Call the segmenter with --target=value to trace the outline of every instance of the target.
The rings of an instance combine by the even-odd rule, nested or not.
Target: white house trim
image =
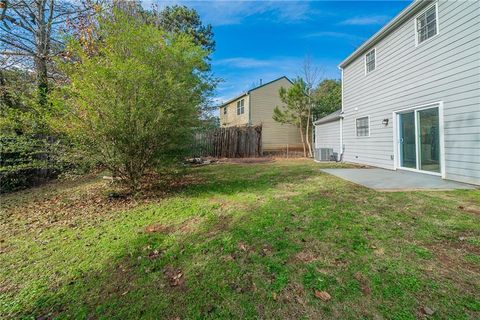
[[[339,121],[340,137],[340,143],[339,154],[340,156],[343,152],[343,117],[340,117]]]
[[[377,61],[377,52],[376,47],[374,47],[365,52],[364,56],[364,72],[366,76],[367,76],[375,72],[376,71],[378,66]],[[367,60],[367,55],[373,51],[374,53],[374,58],[375,68],[371,71],[367,71],[367,63],[366,58]]]
[[[370,137],[371,133],[371,125],[370,120],[371,122],[371,117],[368,115],[364,115],[366,116],[357,117],[354,119],[355,127],[355,137],[358,138],[366,138]],[[364,136],[358,136],[357,133],[357,119],[361,119],[363,118],[368,118],[368,135]]]
[[[439,22],[438,7],[438,1],[431,5],[428,6],[415,16],[413,20],[415,33],[415,47],[418,47],[424,45],[424,44],[429,42],[440,34]],[[435,35],[421,42],[418,41],[417,18],[424,13],[429,10],[432,6],[435,6],[436,31]]]

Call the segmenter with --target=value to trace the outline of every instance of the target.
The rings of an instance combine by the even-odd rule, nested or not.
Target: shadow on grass
[[[423,257],[403,262],[404,256],[377,256],[375,245],[382,244],[392,251],[410,225],[405,224],[412,215],[399,207],[406,199],[394,194],[383,195],[318,172],[318,167],[280,166],[267,170],[261,166],[245,166],[231,165],[218,168],[196,168],[196,173],[203,177],[202,182],[178,189],[173,193],[186,203],[194,199],[207,203],[207,209],[199,214],[192,212],[175,219],[180,224],[166,232],[139,232],[113,260],[96,272],[85,272],[45,294],[28,310],[24,310],[20,316],[36,316],[75,318],[159,319],[192,318],[236,318],[363,317],[372,318],[378,315],[415,317],[422,299],[444,303],[451,315],[472,315],[440,293],[445,287],[425,280],[420,268]],[[353,275],[360,271],[368,276],[371,294],[365,296],[361,284]],[[335,299],[326,304],[313,297],[313,289],[329,291]],[[307,187],[319,176],[323,180],[312,188]],[[404,225],[389,227],[397,218]],[[460,302],[474,304],[468,295]],[[297,257],[299,252],[306,253],[301,257],[312,257],[307,259]],[[182,223],[190,226],[184,229]]]
[[[238,242],[256,242],[259,247],[262,243],[269,248],[258,248],[257,258],[269,250],[272,242],[279,246],[282,257],[268,258],[270,266],[264,268],[281,268],[285,261],[296,249],[298,240],[285,238],[284,225],[290,223],[289,219],[282,224],[272,220],[271,209],[276,208],[280,211],[286,209],[275,200],[260,204],[254,199],[248,199],[239,209],[233,202],[227,213],[221,213],[225,208],[214,201],[209,211],[197,223],[193,232],[176,231],[172,234],[140,232],[128,247],[136,249],[125,250],[97,272],[86,272],[43,295],[30,310],[24,310],[23,315],[46,316],[54,317],[65,314],[76,317],[107,314],[121,318],[130,317],[135,318],[147,313],[151,316],[157,312],[163,316],[185,315],[192,316],[204,313],[227,316],[230,311],[239,316],[246,310],[229,311],[227,306],[219,307],[224,300],[230,300],[232,294],[241,296],[242,290],[236,283],[236,279],[256,268],[248,264],[237,266],[237,260],[231,255],[246,253],[238,259],[249,259],[247,252],[238,252]],[[282,167],[267,171],[263,168],[238,165],[225,165],[220,168],[198,168],[194,171],[205,179],[201,183],[182,187],[171,193],[187,200],[191,198],[199,198],[208,201],[210,197],[234,196],[240,193],[248,193],[248,197],[270,191],[280,184],[308,183],[309,177],[317,171],[315,166],[306,172],[304,167]],[[169,266],[186,270],[186,290],[170,286],[164,271]],[[257,314],[256,301],[247,298],[245,303],[249,304],[251,314]],[[264,221],[256,214],[269,212]],[[159,251],[158,257],[149,257],[155,250]],[[278,280],[274,286],[281,286],[282,280]],[[264,272],[260,267],[258,278]],[[187,216],[184,220],[188,221],[193,217]],[[211,310],[212,304],[216,310]]]

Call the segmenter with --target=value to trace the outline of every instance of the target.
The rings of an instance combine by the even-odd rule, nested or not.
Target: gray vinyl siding
[[[340,124],[340,120],[336,120],[334,121],[318,125],[315,126],[315,149],[324,148],[329,148],[333,149],[333,152],[340,154],[340,135],[341,135],[340,131],[341,129]]]
[[[443,101],[444,113],[445,177],[449,179],[480,184],[480,1],[438,1],[439,34],[416,47],[415,41],[414,16],[404,23],[375,45],[376,51],[376,70],[365,76],[364,54],[343,68],[343,104],[344,120],[343,125],[344,161],[353,162],[394,169],[393,112],[404,109],[439,101]],[[370,116],[370,137],[355,137],[355,118]],[[389,125],[385,126],[381,123],[384,118],[389,118]]]

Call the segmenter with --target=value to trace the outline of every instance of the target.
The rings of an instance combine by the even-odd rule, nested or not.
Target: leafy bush
[[[194,43],[190,35],[182,34],[168,34],[155,27],[116,12],[114,16],[100,21],[97,33],[100,42],[97,53],[85,52],[79,42],[72,41],[68,47],[69,59],[60,65],[70,80],[68,84],[58,90],[55,95],[58,114],[53,118],[54,126],[67,133],[82,149],[125,181],[133,189],[137,188],[141,179],[149,169],[165,167],[184,155],[192,137],[192,128],[197,125],[201,110],[200,106],[205,102],[206,96],[213,88],[205,58],[210,53]]]

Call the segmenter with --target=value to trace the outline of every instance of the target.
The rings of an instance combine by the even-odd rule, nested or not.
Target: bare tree
[[[312,148],[310,140],[311,135],[310,133],[311,129],[312,117],[312,111],[314,103],[313,98],[313,93],[315,89],[320,81],[324,76],[323,72],[317,67],[313,66],[311,56],[306,56],[304,60],[303,69],[303,74],[304,80],[306,84],[306,92],[308,104],[307,109],[307,114],[308,112],[305,134],[305,140],[307,145],[309,157],[313,156]]]
[[[49,90],[49,79],[52,75],[51,70],[52,58],[61,52],[64,46],[62,35],[68,25],[73,23],[79,14],[91,8],[89,0],[72,2],[59,0],[0,0],[0,56],[12,56],[25,59],[21,62],[24,68],[29,68],[35,71],[40,104],[45,106],[47,94]]]

